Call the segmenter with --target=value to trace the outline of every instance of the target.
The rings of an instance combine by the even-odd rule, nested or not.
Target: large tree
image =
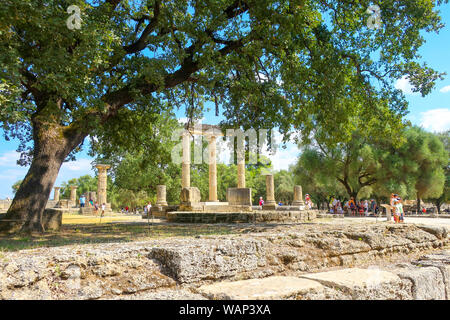
[[[328,136],[337,141],[347,135],[352,126],[351,116],[361,108],[367,118],[368,129],[373,129],[370,119],[376,118],[390,121],[389,130],[396,131],[406,110],[406,103],[401,93],[393,88],[393,82],[405,75],[421,94],[428,93],[440,75],[425,65],[419,65],[417,51],[424,41],[422,31],[437,31],[443,26],[434,1],[391,0],[381,2],[382,27],[376,31],[367,27],[369,1],[305,0],[213,0],[197,1],[175,0],[3,0],[0,9],[0,119],[7,139],[12,137],[21,139],[22,164],[30,164],[29,170],[0,226],[3,231],[42,231],[42,214],[61,165],[65,160],[72,159],[87,137],[106,143],[122,131],[121,120],[138,114],[151,123],[156,115],[182,105],[187,106],[187,114],[192,118],[200,113],[206,100],[215,101],[218,114],[221,110],[228,124],[259,128],[279,127],[282,133],[288,132],[293,124],[306,138],[311,129],[322,125],[333,134]],[[81,28],[72,30],[66,26],[67,8],[76,4],[81,10]],[[353,103],[342,104],[344,97]],[[118,141],[126,143],[126,136]]]

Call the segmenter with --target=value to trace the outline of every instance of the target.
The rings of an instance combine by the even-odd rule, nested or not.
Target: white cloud
[[[450,85],[446,86],[440,89],[441,94],[442,93],[445,93],[450,92]]]
[[[409,95],[418,94],[417,92],[413,92],[412,89],[414,88],[409,81],[407,77],[408,76],[403,76],[402,78],[397,80],[395,84],[395,88],[400,90],[404,93]]]
[[[422,127],[430,131],[436,132],[440,132],[445,131],[450,129],[450,109],[446,108],[439,109],[435,109],[424,112],[421,113],[422,119],[421,123]]]
[[[66,170],[73,171],[81,171],[85,172],[86,171],[90,171],[92,168],[91,159],[87,159],[83,158],[85,159],[79,159],[75,161],[67,162],[63,163],[63,164],[60,171]]]
[[[4,167],[2,166],[9,167],[13,167],[17,166],[17,161],[20,157],[20,153],[19,153],[15,151],[8,151],[0,155],[0,167]]]

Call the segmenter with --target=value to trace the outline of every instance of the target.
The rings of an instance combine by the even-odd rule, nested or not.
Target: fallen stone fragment
[[[395,274],[376,268],[368,269],[352,268],[333,271],[325,272],[302,275],[301,277],[308,279],[317,281],[326,286],[345,292],[353,299],[406,299],[411,298],[410,289],[407,283],[403,281]]]
[[[231,282],[221,282],[202,286],[196,290],[203,295],[211,299],[252,300],[269,300],[293,298],[310,293],[315,293],[323,291],[323,286],[319,283],[315,281],[294,277],[275,276],[262,279],[254,279]]]

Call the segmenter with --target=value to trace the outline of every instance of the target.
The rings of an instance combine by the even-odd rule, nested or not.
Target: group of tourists
[[[89,207],[93,207],[96,215],[98,214],[99,209],[99,205],[97,201],[94,202],[93,199],[90,198],[88,204]],[[86,207],[86,198],[85,194],[82,194],[79,199],[80,206],[81,208]],[[106,208],[106,204],[104,203],[102,203],[101,207],[102,213],[101,211],[101,216],[103,216]]]
[[[350,213],[351,216],[355,216],[359,213],[359,216],[369,216],[371,213],[375,215],[378,214],[379,208],[377,203],[374,199],[368,200],[355,201],[354,197],[352,197],[347,201],[343,203],[338,198],[332,197],[329,204],[330,209],[330,213],[335,214],[339,214]]]

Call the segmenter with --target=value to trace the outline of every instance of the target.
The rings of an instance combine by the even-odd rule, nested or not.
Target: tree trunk
[[[24,233],[41,232],[45,232],[42,222],[42,217],[48,200],[59,171],[62,164],[72,150],[82,142],[86,135],[75,132],[68,132],[58,125],[40,124],[35,123],[33,127],[34,147],[32,162],[28,171],[15,196],[11,205],[6,214],[0,221],[0,231],[9,233],[18,232]]]

